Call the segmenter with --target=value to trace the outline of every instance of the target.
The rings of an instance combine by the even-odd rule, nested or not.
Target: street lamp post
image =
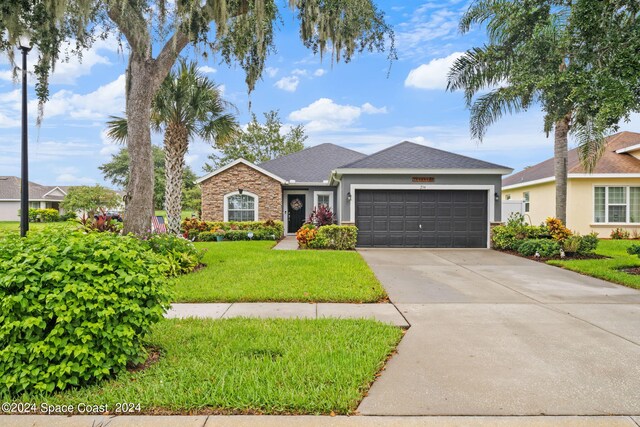
[[[25,237],[29,228],[28,214],[29,206],[29,189],[28,166],[28,126],[27,103],[27,55],[31,48],[30,40],[28,36],[21,36],[19,39],[19,48],[22,52],[22,131],[21,154],[21,206],[20,233],[21,237]]]

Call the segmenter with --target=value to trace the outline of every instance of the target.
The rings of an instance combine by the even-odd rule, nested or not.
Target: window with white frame
[[[315,192],[314,195],[314,206],[318,207],[322,205],[326,206],[327,208],[332,209],[333,201],[333,192]]]
[[[528,192],[523,192],[524,207],[524,211],[526,212],[530,212],[530,193]]]
[[[594,189],[594,223],[640,223],[640,187],[620,186],[596,186]]]
[[[257,196],[244,193],[246,194],[237,194],[227,195],[226,198],[225,221],[235,221],[239,222],[248,221],[255,221],[257,218]]]

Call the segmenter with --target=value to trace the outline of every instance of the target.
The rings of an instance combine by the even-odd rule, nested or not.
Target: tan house
[[[21,182],[20,178],[13,176],[0,176],[0,221],[18,221],[19,217],[21,194]],[[42,209],[46,208],[58,210],[62,215],[63,211],[60,207],[60,204],[67,193],[69,186],[53,186],[43,185],[33,182],[29,182],[29,208]]]
[[[611,230],[618,227],[640,232],[640,133],[630,132],[621,132],[607,137],[606,151],[593,172],[588,175],[578,160],[577,149],[570,150],[568,158],[567,224],[569,228],[582,234],[597,232],[602,237],[609,237]],[[543,222],[547,217],[555,216],[555,192],[554,159],[552,158],[504,178],[502,184],[504,200],[522,200],[525,217],[534,225]]]

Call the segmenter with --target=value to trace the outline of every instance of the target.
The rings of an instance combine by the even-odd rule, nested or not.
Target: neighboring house
[[[606,150],[591,174],[587,174],[580,164],[576,149],[570,150],[568,160],[567,219],[567,227],[582,234],[597,232],[603,237],[608,237],[612,228],[621,227],[629,230],[640,229],[640,133],[628,132],[621,132],[607,137]],[[534,225],[539,224],[549,217],[555,216],[555,192],[554,159],[552,158],[503,179],[503,197],[507,200],[522,200],[525,217]]]
[[[500,221],[502,175],[513,172],[510,168],[408,142],[403,142],[371,155],[367,155],[332,144],[323,144],[257,165],[243,159],[239,159],[197,180],[202,188],[202,218],[208,221],[284,220],[286,234],[294,234],[309,216],[314,207],[324,203],[331,208],[340,224],[354,224],[359,228],[358,247],[488,247],[490,222]]]
[[[19,217],[21,194],[21,182],[20,178],[13,176],[0,176],[0,221],[18,221]],[[29,182],[29,208],[51,208],[63,213],[60,205],[69,187],[67,186],[47,186],[38,184],[33,182]]]

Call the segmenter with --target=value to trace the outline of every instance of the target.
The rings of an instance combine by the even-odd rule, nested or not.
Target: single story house
[[[202,218],[207,221],[243,221],[275,219],[283,220],[286,234],[294,234],[302,225],[315,207],[324,204],[331,208],[339,224],[357,226],[359,230],[357,245],[363,247],[488,247],[490,223],[500,221],[501,205],[501,176],[511,173],[512,169],[472,158],[409,142],[403,142],[371,155],[367,155],[332,144],[322,144],[257,165],[241,158],[198,179],[202,189]]]
[[[0,221],[19,221],[19,217],[21,194],[21,179],[14,176],[0,176]],[[63,213],[60,204],[67,193],[69,186],[49,186],[38,184],[33,182],[29,182],[29,207],[38,209],[51,208]]]
[[[570,150],[568,155],[567,227],[584,235],[595,231],[603,237],[608,237],[611,229],[619,227],[629,230],[640,230],[640,133],[630,132],[620,132],[606,138],[606,150],[592,173],[587,174],[579,162],[577,149]],[[554,159],[551,158],[505,178],[502,183],[504,200],[522,200],[525,217],[535,225],[541,223],[548,217],[555,216],[555,192]]]

